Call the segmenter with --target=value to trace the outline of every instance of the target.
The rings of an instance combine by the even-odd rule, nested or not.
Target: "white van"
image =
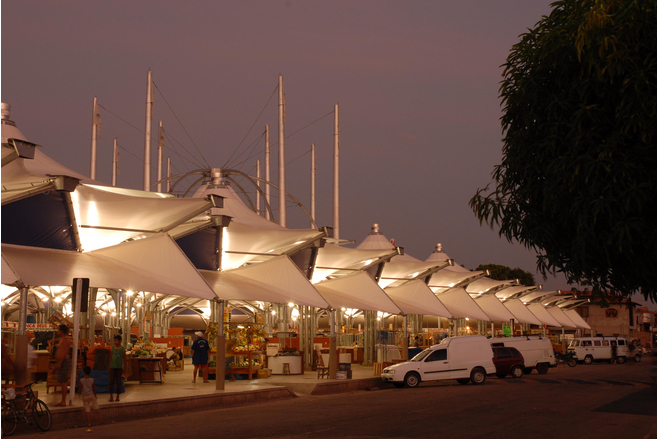
[[[616,361],[623,364],[627,358],[634,358],[635,361],[641,361],[640,353],[632,353],[629,347],[627,340],[623,337],[601,337],[588,337],[576,338],[571,341],[568,347],[568,352],[574,352],[578,360],[584,362],[584,364],[590,364],[594,361],[604,360],[609,361],[612,359],[612,346],[616,346]]]
[[[428,381],[450,379],[456,379],[462,384],[466,384],[470,381],[475,384],[482,384],[486,379],[486,375],[495,373],[496,369],[493,362],[493,351],[485,336],[460,336],[445,339],[440,343],[422,351],[409,361],[392,365],[384,369],[381,377],[383,381],[391,382],[397,387],[416,387],[423,381]]]
[[[531,373],[533,369],[537,369],[538,373],[543,374],[547,373],[550,367],[556,367],[556,360],[554,356],[553,346],[549,338],[538,336],[524,336],[522,337],[492,338],[489,341],[493,347],[505,346],[506,347],[514,347],[521,353],[524,358],[525,366],[524,372],[527,374]]]

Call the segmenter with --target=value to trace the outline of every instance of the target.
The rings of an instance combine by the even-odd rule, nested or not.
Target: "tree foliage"
[[[482,271],[489,270],[490,274],[487,276],[491,279],[498,280],[519,280],[520,285],[529,286],[535,286],[535,280],[533,274],[520,268],[516,268],[512,269],[508,266],[493,264],[482,264],[475,269],[478,271]]]
[[[515,240],[537,252],[537,268],[543,274],[562,272],[570,283],[591,286],[595,292],[608,291],[627,296],[639,290],[647,298],[656,301],[657,182],[656,139],[656,2],[652,0],[568,0],[553,3],[551,15],[543,18],[514,45],[505,63],[500,93],[502,101],[503,160],[493,171],[494,190],[480,188],[469,203],[481,223],[500,227],[499,234],[511,241]]]

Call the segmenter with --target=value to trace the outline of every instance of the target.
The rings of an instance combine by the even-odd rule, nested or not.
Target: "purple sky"
[[[373,223],[380,223],[381,231],[416,258],[425,259],[438,243],[459,263],[472,270],[481,263],[502,264],[531,271],[546,290],[569,288],[562,276],[542,280],[535,270],[535,255],[518,244],[509,244],[488,227],[481,227],[467,204],[478,188],[489,184],[493,167],[501,161],[501,111],[498,90],[503,64],[518,36],[550,12],[549,1],[358,1],[307,2],[295,1],[188,2],[172,1],[114,1],[110,2],[2,0],[2,101],[12,105],[12,116],[29,140],[42,145],[45,153],[78,172],[89,175],[92,101],[96,95],[101,107],[102,127],[99,142],[97,179],[110,184],[113,138],[122,146],[118,186],[142,189],[146,78],[149,67],[156,85],[153,132],[156,137],[158,120],[167,132],[165,156],[171,156],[177,174],[208,166],[223,167],[244,139],[228,166],[255,174],[256,157],[263,161],[263,129],[269,123],[273,148],[272,177],[277,181],[277,95],[272,96],[282,73],[287,105],[286,135],[295,134],[286,139],[287,190],[309,207],[310,145],[317,144],[317,223],[331,227],[333,122],[333,105],[339,102],[341,122],[341,238],[363,240]],[[288,227],[308,227],[308,222],[295,208],[288,207]],[[156,140],[152,144],[154,167]]]

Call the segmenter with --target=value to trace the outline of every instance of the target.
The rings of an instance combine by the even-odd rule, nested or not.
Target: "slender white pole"
[[[171,187],[171,182],[169,179],[171,176],[171,159],[169,156],[167,159],[167,177],[168,179],[166,184],[166,188],[167,192],[169,192]]]
[[[316,181],[316,159],[315,144],[312,144],[311,149],[311,198],[310,202],[311,216],[312,219],[311,224],[312,229],[315,223],[316,215],[316,192],[315,194],[316,189],[315,185]]]
[[[335,106],[334,131],[334,183],[333,206],[333,237],[338,240],[340,236],[339,231],[339,154],[340,136],[339,113],[339,107],[337,103]]]
[[[266,201],[270,206],[270,183],[270,164],[271,159],[270,142],[270,136],[269,125],[266,124],[265,129],[265,175],[264,177],[266,181],[265,190],[265,195]],[[270,213],[269,209],[265,209],[266,219],[271,220]]]
[[[284,132],[285,112],[285,106],[283,84],[283,79],[282,75],[279,75],[279,155],[278,159],[279,161],[279,211],[280,225],[286,228],[286,189],[285,166]]]
[[[112,173],[112,187],[116,187],[117,180],[118,160],[118,149],[117,138],[114,139],[113,152]]]
[[[96,173],[97,151],[97,136],[98,132],[97,123],[97,116],[98,112],[97,105],[97,97],[94,97],[93,102],[92,128],[91,149],[90,172],[90,179],[96,179]]]
[[[257,159],[256,166],[257,187],[260,189],[261,187],[260,176],[261,178],[260,159]],[[260,194],[260,190],[256,195],[256,206],[257,214],[261,215],[260,205],[260,201],[261,197]]]
[[[158,184],[157,185],[157,192],[162,192],[162,183],[160,182],[162,179],[163,152],[164,142],[163,130],[162,125],[162,120],[159,123],[159,129],[158,152],[157,175]]]
[[[151,131],[151,125],[153,113],[153,100],[152,77],[151,71],[149,69],[147,77],[147,91],[146,114],[145,139],[144,160],[144,167],[143,190],[150,191],[150,153]]]

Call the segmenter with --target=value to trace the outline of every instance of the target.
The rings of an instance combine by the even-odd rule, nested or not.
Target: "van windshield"
[[[431,352],[430,349],[425,349],[425,350],[421,352],[412,358],[410,361],[414,362],[418,362],[421,361]]]

